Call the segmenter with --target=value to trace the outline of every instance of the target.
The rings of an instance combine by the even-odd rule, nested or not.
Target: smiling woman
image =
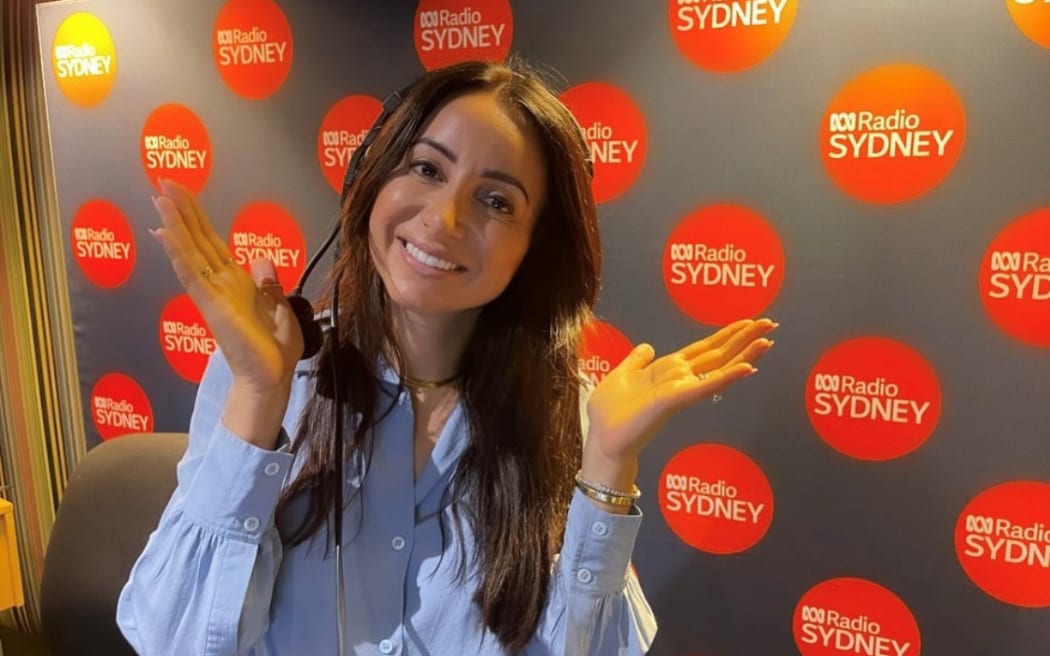
[[[629,562],[642,513],[636,508],[638,456],[671,414],[756,371],[751,364],[770,348],[771,321],[741,321],[660,359],[643,343],[591,391],[577,367],[581,329],[589,322],[600,284],[600,249],[587,146],[572,115],[540,78],[519,63],[468,62],[430,72],[413,85],[365,150],[342,207],[341,249],[322,304],[340,310],[317,355],[299,364],[305,341],[269,260],[255,260],[250,275],[238,266],[192,194],[170,182],[155,200],[163,227],[153,232],[219,344],[200,385],[178,487],[122,593],[117,621],[139,654],[335,654],[337,624],[356,654],[517,654],[597,656],[645,653],[654,637],[655,621]],[[333,590],[329,553],[332,511],[342,512],[345,576]],[[332,443],[345,443],[348,479],[339,478]],[[341,417],[353,417],[349,431],[339,431]],[[346,599],[346,615],[335,615],[341,596]],[[349,503],[338,506],[344,487]]]

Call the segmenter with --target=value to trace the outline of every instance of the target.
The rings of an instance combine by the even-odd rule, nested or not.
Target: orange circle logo
[[[898,596],[878,584],[858,578],[836,578],[818,584],[803,595],[794,612],[792,626],[796,645],[803,656],[839,656],[865,654],[893,656],[918,656],[921,652],[921,638],[919,628],[912,612]]]
[[[756,316],[769,307],[778,295],[784,278],[785,258],[780,239],[772,227],[762,216],[745,207],[725,204],[706,207],[691,213],[675,227],[667,242],[663,256],[663,276],[666,289],[674,302],[683,313],[702,324],[725,325],[742,316]]]
[[[647,138],[644,116],[632,98],[625,92],[607,83],[592,82],[577,85],[563,92],[561,99],[574,115],[583,131],[594,165],[592,188],[597,203],[609,201],[623,194],[635,181],[640,173],[646,156]]]
[[[134,268],[136,255],[135,242],[129,223],[118,208],[106,200],[96,199],[87,202],[75,214],[71,228],[71,242],[74,259],[89,280],[97,286],[105,288],[116,288],[123,284],[130,276]]]
[[[1020,30],[1030,39],[1037,44],[1045,48],[1050,48],[1050,3],[1046,0],[1006,0],[1007,7],[1014,21]]]
[[[966,117],[962,101],[949,83],[931,70],[909,64],[894,64],[880,67],[862,74],[844,87],[831,102],[823,118],[820,137],[820,151],[827,174],[846,193],[861,201],[880,204],[900,203],[920,197],[941,183],[954,167],[961,153],[966,135]]]
[[[982,259],[979,276],[979,292],[985,309],[994,322],[1010,336],[1027,344],[1046,348],[1050,346],[1050,208],[1044,208],[1026,215],[1014,221],[995,237]]]
[[[259,201],[248,205],[240,211],[233,221],[230,231],[229,247],[237,264],[250,271],[250,262],[256,259],[269,259],[274,265],[280,282],[285,292],[290,292],[296,285],[305,267],[306,248],[305,240],[297,222],[286,210],[273,202]]]
[[[695,65],[716,72],[734,72],[749,68],[765,60],[779,48],[789,34],[798,9],[798,0],[668,0],[668,15],[671,34],[680,52]]]
[[[661,474],[659,488],[661,511],[670,528],[684,542],[701,551],[721,555],[737,553],[749,549],[762,539],[771,524],[773,513],[773,494],[764,472],[746,455],[730,447],[718,444],[700,444],[686,448],[671,459]]]
[[[509,53],[513,36],[513,17],[509,0],[430,0],[421,0],[416,11],[414,23],[414,38],[417,54],[423,66],[429,71],[456,63],[474,59],[503,61]]]
[[[156,108],[147,119],[143,127],[140,142],[140,153],[145,173],[156,188],[158,178],[169,178],[181,183],[195,193],[199,193],[207,182],[212,166],[212,150],[209,136],[205,127],[198,117],[191,110],[180,104],[170,103]]]
[[[595,319],[584,328],[579,361],[580,369],[587,378],[597,385],[613,369],[620,364],[634,347],[626,336],[611,324]]]
[[[920,354],[900,342],[880,337],[863,337],[844,342],[825,353],[811,371],[806,384],[806,409],[814,429],[833,449],[859,460],[882,461],[897,458],[913,451],[926,441],[937,426],[942,407],[941,390],[937,375]]]
[[[59,88],[68,101],[82,107],[91,107],[99,104],[107,97],[115,81],[117,69],[117,60],[114,44],[106,26],[94,15],[82,11],[70,15],[61,23],[54,37],[52,48],[52,70]]]
[[[280,88],[289,74],[293,58],[293,43],[291,29],[283,12],[273,0],[230,0],[220,11],[213,30],[212,47],[214,62],[222,79],[229,88],[242,97],[254,100],[267,98]]]
[[[955,544],[957,557],[963,569],[974,583],[992,597],[1006,603],[1031,608],[1050,606],[1050,483],[1018,481],[1000,484],[982,492],[964,508],[955,527]]]
[[[373,97],[365,95],[354,95],[343,98],[333,105],[325,115],[318,133],[317,144],[318,159],[323,174],[330,187],[338,193],[342,193],[343,183],[349,162],[357,148],[361,145],[382,110],[382,103]]]
[[[159,324],[159,334],[162,351],[168,363],[179,376],[195,384],[200,382],[209,357],[217,346],[215,340],[197,308],[187,294],[181,294],[170,301],[162,311]]]
[[[92,390],[90,401],[94,426],[104,441],[130,433],[152,432],[154,423],[152,407],[146,394],[139,384],[129,376],[118,373],[109,373],[99,379]]]

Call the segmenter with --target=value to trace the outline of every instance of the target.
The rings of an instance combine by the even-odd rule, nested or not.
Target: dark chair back
[[[129,434],[103,443],[90,450],[74,471],[64,494],[47,548],[42,576],[41,609],[44,634],[55,656],[134,656],[134,652],[120,633],[115,620],[117,599],[135,561],[143,549],[176,485],[176,465],[187,447],[187,435],[173,433]]]

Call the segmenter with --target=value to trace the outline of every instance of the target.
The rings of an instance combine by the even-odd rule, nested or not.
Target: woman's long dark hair
[[[299,494],[309,495],[305,519],[282,537],[290,544],[299,544],[322,528],[333,507],[336,482],[329,437],[334,431],[331,360],[335,356],[345,417],[354,416],[353,434],[347,442],[348,459],[359,463],[370,452],[372,431],[391,403],[379,388],[376,367],[383,354],[392,355],[396,367],[403,365],[392,332],[386,292],[371,260],[368,219],[379,190],[403,164],[407,151],[432,116],[451,99],[474,92],[493,92],[508,115],[523,122],[539,138],[546,167],[546,199],[534,226],[528,251],[505,291],[482,309],[460,363],[462,399],[470,422],[470,437],[451,484],[457,501],[452,505],[457,531],[464,516],[476,540],[472,561],[481,563],[475,600],[485,623],[506,649],[517,653],[530,641],[545,605],[554,555],[562,543],[567,509],[581,455],[578,356],[579,338],[599,292],[600,249],[596,210],[590,188],[587,147],[572,116],[536,73],[514,60],[509,63],[469,62],[430,72],[416,82],[378,134],[352,184],[342,215],[343,229],[336,268],[340,271],[338,349],[334,351],[330,332],[316,362],[316,392],[307,403],[293,449],[304,452],[304,469],[280,499],[279,514]],[[328,299],[335,292],[331,276],[325,292]]]

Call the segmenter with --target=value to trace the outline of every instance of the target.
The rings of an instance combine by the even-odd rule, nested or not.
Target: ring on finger
[[[226,256],[221,262],[222,265],[225,266],[232,264],[235,261],[233,257],[230,256]]]
[[[210,265],[206,265],[200,272],[200,275],[208,281],[214,273],[214,271]]]
[[[696,374],[696,376],[700,381],[704,381],[708,378],[708,374],[704,372],[700,372]]]
[[[712,403],[718,403],[722,400],[722,396],[718,394],[714,394],[711,398]]]

